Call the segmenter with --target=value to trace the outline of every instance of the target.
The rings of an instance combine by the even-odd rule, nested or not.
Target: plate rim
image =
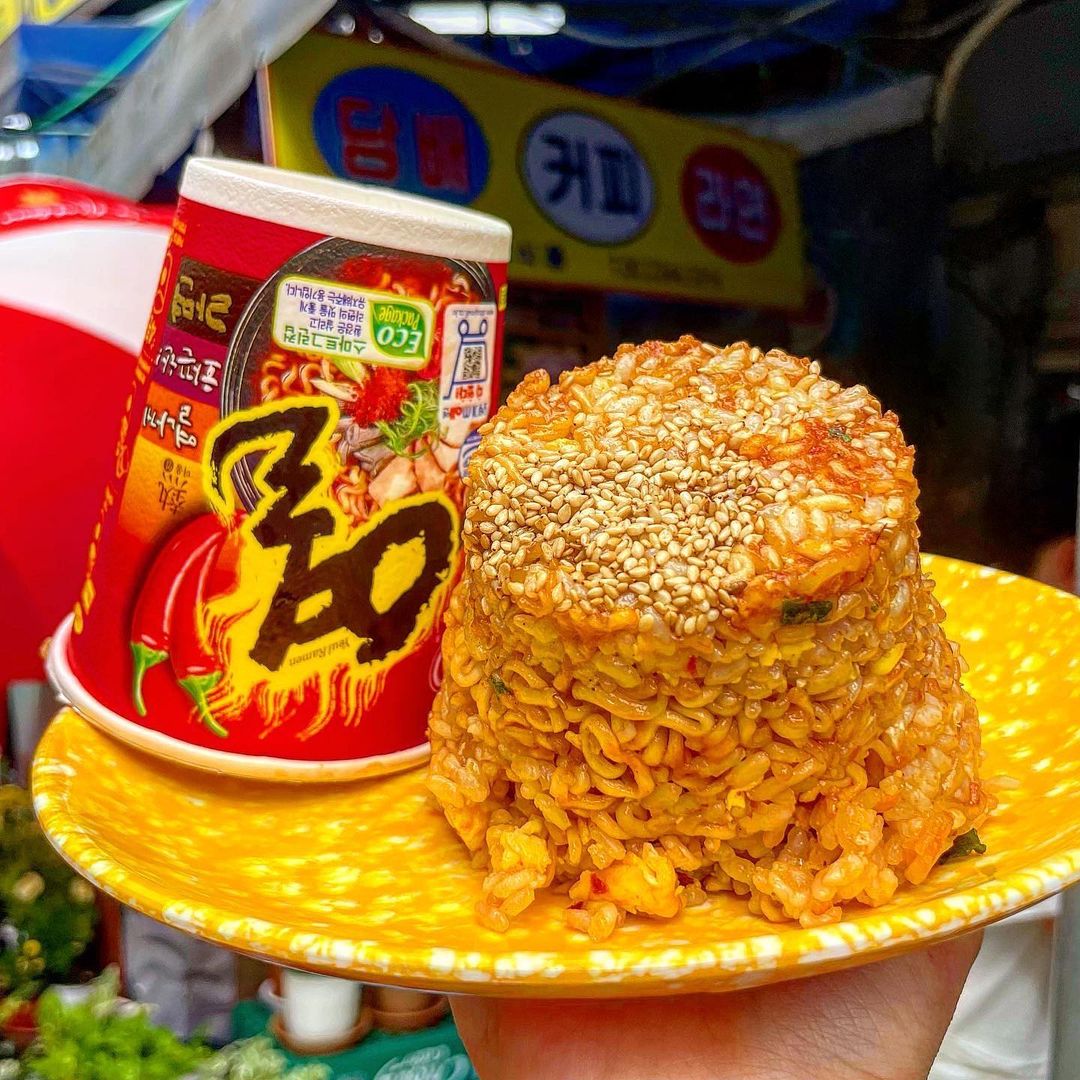
[[[66,739],[89,721],[70,708],[61,710],[44,735],[32,767],[31,780],[35,809],[50,842],[74,869],[118,901],[157,920],[230,949],[283,964],[366,981],[450,992],[532,997],[633,996],[736,989],[858,965],[982,928],[1031,906],[1080,881],[1080,846],[1069,847],[1001,877],[995,874],[978,883],[902,908],[862,908],[856,916],[818,929],[762,922],[762,933],[705,945],[634,948],[635,961],[627,970],[604,965],[603,959],[620,954],[611,940],[571,956],[546,951],[508,948],[472,953],[429,945],[399,948],[292,928],[287,947],[261,950],[251,937],[232,936],[220,928],[227,923],[286,930],[283,924],[214,909],[211,926],[185,915],[185,902],[163,897],[152,882],[142,881],[100,848],[67,809],[67,794],[76,782],[96,783],[94,775],[77,774],[71,766],[45,757],[53,739]],[[1080,605],[1080,598],[1015,575],[936,555],[928,560],[931,572],[935,563],[970,568],[1003,583],[1014,578]],[[797,935],[807,947],[784,957],[781,938]],[[559,970],[544,972],[554,962]]]

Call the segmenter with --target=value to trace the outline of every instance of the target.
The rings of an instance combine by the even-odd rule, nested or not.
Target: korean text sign
[[[511,276],[518,280],[738,304],[795,307],[803,302],[802,245],[794,152],[786,147],[722,128],[495,70],[360,41],[311,33],[271,66],[262,84],[269,156],[278,166],[389,186],[495,213],[510,220],[516,234]]]

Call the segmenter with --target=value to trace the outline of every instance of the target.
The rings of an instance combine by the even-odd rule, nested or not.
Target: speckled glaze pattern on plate
[[[1080,879],[1080,600],[1021,578],[939,557],[926,557],[949,617],[947,627],[972,666],[967,680],[982,712],[987,777],[1003,773],[1018,780],[982,831],[988,853],[941,866],[919,887],[903,887],[890,904],[876,909],[853,907],[844,922],[815,930],[767,923],[732,896],[717,897],[672,921],[632,920],[601,946],[563,927],[564,898],[543,896],[503,936],[482,929],[473,918],[481,876],[425,792],[422,768],[384,779],[347,784],[305,786],[234,780],[178,767],[125,748],[67,710],[60,713],[41,742],[33,770],[35,804],[42,824],[58,849],[88,878],[126,905],[206,939],[290,965],[373,981],[453,991],[528,996],[623,996],[746,987],[865,962],[887,953],[952,936],[1019,910]]]

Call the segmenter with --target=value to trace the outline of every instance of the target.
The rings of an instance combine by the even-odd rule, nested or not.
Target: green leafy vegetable
[[[118,1012],[118,974],[112,967],[93,983],[86,1001],[66,1006],[53,992],[46,992],[40,1000],[37,1015],[41,1035],[23,1060],[22,1080],[246,1080],[330,1080],[330,1068],[317,1064],[290,1067],[288,1060],[265,1036],[235,1043],[215,1053],[199,1041],[183,1042],[168,1030],[154,1025],[144,1010]]]
[[[329,1080],[331,1073],[330,1067],[324,1064],[309,1064],[290,1068],[286,1057],[276,1049],[268,1038],[258,1037],[231,1044],[202,1064],[192,1080]]]
[[[118,976],[115,969],[109,969],[97,980],[87,999],[79,1004],[65,1005],[53,992],[46,992],[40,1000],[37,1016],[41,1035],[24,1060],[25,1078],[32,1080],[175,1080],[192,1072],[212,1051],[198,1043],[184,1043],[168,1030],[153,1025],[144,1011],[117,1013]]]
[[[837,438],[844,442],[849,444],[853,441],[851,435],[847,433],[845,429],[839,425],[834,425],[828,428],[827,432],[830,437]]]
[[[399,417],[391,422],[377,421],[376,425],[382,434],[388,446],[397,456],[414,459],[426,454],[437,439],[439,431],[439,412],[437,380],[416,380],[409,384],[409,396],[402,405]],[[422,440],[425,444],[420,450],[410,452],[409,446],[418,440]]]
[[[329,361],[348,378],[358,383],[363,383],[367,376],[368,366],[363,360],[337,356],[329,356]]]
[[[781,621],[783,625],[795,625],[820,622],[827,618],[834,606],[832,600],[818,600],[806,601],[789,599],[782,602],[781,611]]]
[[[67,978],[91,939],[97,915],[94,890],[71,870],[51,846],[36,821],[29,792],[12,784],[1,784],[0,789],[0,924],[7,925],[14,939],[8,948],[0,947],[0,998],[6,998],[8,1010],[20,999],[30,1000],[46,985]]]
[[[489,681],[496,692],[500,695],[506,694],[509,690],[506,684],[498,674],[492,674]]]
[[[956,837],[951,847],[939,858],[939,864],[953,859],[965,857],[972,854],[984,854],[987,850],[987,846],[981,841],[976,829],[973,828],[967,832]]]

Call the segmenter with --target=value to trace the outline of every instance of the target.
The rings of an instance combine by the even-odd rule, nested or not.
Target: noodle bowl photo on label
[[[456,331],[460,310],[494,303],[493,286],[483,267],[431,257],[398,255],[342,240],[326,240],[294,258],[266,284],[247,309],[234,337],[224,377],[223,404],[227,412],[267,402],[327,396],[338,402],[339,416],[330,442],[339,462],[332,484],[334,497],[352,523],[361,524],[390,501],[421,491],[443,490],[457,505],[461,503],[461,484],[456,464],[467,425],[445,423],[439,409],[443,398],[443,329],[448,313]],[[356,310],[339,304],[341,300],[370,298],[373,321],[383,316],[373,333],[373,355],[322,355],[304,350],[283,311],[279,298],[297,293],[295,305],[302,315],[308,303],[301,294],[327,277],[338,284],[339,313]],[[490,310],[480,306],[482,320]]]

